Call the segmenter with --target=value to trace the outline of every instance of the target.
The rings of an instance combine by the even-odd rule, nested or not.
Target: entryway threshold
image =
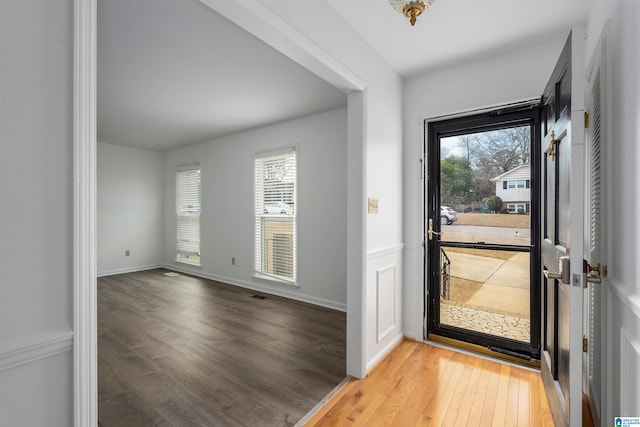
[[[524,358],[509,354],[492,350],[486,347],[433,334],[428,334],[427,342],[432,345],[463,352],[487,357],[489,359],[500,359],[501,361],[512,362],[514,365],[527,367],[537,371],[540,367],[540,360]]]

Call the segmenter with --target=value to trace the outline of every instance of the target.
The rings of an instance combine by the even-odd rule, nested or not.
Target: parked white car
[[[445,206],[441,206],[441,224],[449,225],[453,224],[453,222],[457,221],[457,212],[453,209],[449,207]]]
[[[293,209],[287,204],[283,202],[265,202],[263,208],[264,206],[264,214],[288,214],[290,215],[294,213]]]

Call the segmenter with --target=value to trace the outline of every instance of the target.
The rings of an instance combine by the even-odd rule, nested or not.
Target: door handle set
[[[558,280],[562,283],[567,285],[570,284],[570,256],[563,256],[559,258],[559,272],[557,273],[551,272],[545,269],[543,272],[546,279],[554,279]]]
[[[560,280],[561,283],[566,284],[570,284],[570,257],[566,256],[559,257],[559,273],[551,272],[547,270],[542,270],[546,279],[551,279]],[[586,280],[583,285],[585,288],[587,283],[602,284],[602,277],[607,277],[607,266],[602,266],[599,264],[596,266],[592,266],[587,263],[586,260],[583,260],[583,272],[586,276]]]
[[[437,232],[433,231],[433,219],[429,219],[428,222],[428,231],[427,229],[428,238],[429,240],[433,240],[433,235],[441,235],[441,232]]]
[[[557,142],[555,138],[555,133],[553,129],[551,132],[550,138],[550,142],[547,150],[547,154],[551,159],[553,161],[555,160],[555,156],[556,156],[555,150],[557,143]]]

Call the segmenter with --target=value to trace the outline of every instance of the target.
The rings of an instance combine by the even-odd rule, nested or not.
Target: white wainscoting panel
[[[640,342],[635,339],[623,328],[621,332],[620,371],[624,374],[621,374],[621,387],[620,392],[621,400],[620,404],[621,412],[620,416],[638,416],[637,410],[640,408],[640,384],[638,380],[640,377]]]
[[[402,259],[404,247],[402,244],[367,253],[367,276],[365,296],[365,322],[366,352],[366,366],[368,371],[403,339],[403,327],[402,323],[403,317],[402,307],[403,289]]]
[[[381,342],[385,337],[395,329],[397,323],[396,300],[396,265],[390,265],[377,270],[377,302],[376,306],[377,310],[377,342]]]

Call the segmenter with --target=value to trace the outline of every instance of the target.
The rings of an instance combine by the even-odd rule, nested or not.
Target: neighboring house
[[[511,213],[530,213],[530,202],[531,198],[530,183],[531,170],[529,164],[518,166],[490,180],[496,184],[496,195],[502,199],[503,203],[503,209],[505,208]]]

